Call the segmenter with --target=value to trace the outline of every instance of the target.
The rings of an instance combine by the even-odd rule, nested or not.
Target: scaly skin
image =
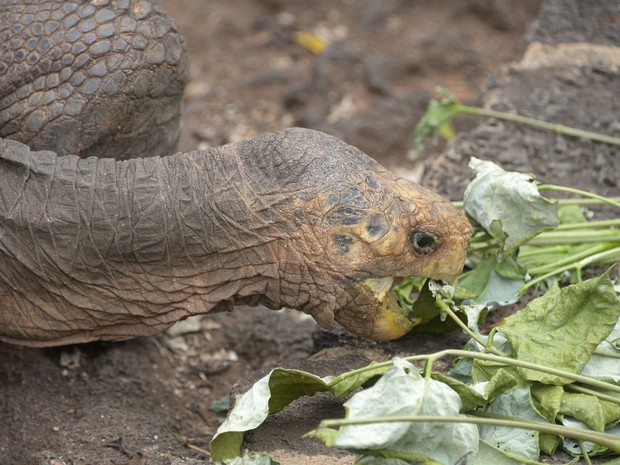
[[[392,277],[421,276],[450,280],[461,271],[471,230],[468,220],[445,199],[417,185],[398,178],[355,148],[329,135],[305,129],[290,129],[251,140],[202,151],[172,155],[116,160],[104,156],[120,156],[118,144],[95,143],[102,158],[86,158],[34,150],[7,138],[0,139],[0,339],[17,344],[44,346],[99,340],[118,340],[159,333],[187,315],[231,309],[240,304],[296,308],[311,315],[326,328],[335,320],[354,333],[378,340],[398,338],[414,326],[398,306],[390,289]],[[80,135],[50,140],[81,140]],[[0,74],[0,89],[8,89]]]

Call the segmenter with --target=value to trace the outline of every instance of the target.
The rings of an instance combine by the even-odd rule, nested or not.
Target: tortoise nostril
[[[414,248],[418,253],[425,254],[429,254],[433,252],[437,247],[437,243],[434,235],[430,233],[422,231],[413,230],[410,235],[410,240]]]

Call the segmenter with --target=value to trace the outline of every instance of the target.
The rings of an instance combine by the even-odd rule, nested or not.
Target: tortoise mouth
[[[370,278],[360,281],[361,285],[372,293],[377,303],[375,317],[372,322],[371,332],[368,337],[376,341],[384,341],[398,339],[411,331],[414,327],[423,322],[422,318],[412,316],[410,307],[400,301],[394,289],[406,278],[401,276],[394,276],[392,277]],[[457,275],[446,275],[439,278],[435,277],[431,278],[436,281],[441,281],[452,283]]]
[[[367,278],[359,283],[372,293],[377,303],[376,311],[368,337],[373,340],[378,341],[384,341],[398,339],[413,329],[413,327],[420,323],[419,319],[414,318],[410,318],[408,310],[399,304],[396,294],[393,290],[405,277],[395,277]]]

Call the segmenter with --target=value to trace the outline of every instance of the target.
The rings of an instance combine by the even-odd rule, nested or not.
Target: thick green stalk
[[[523,419],[517,419],[492,415],[481,412],[474,412],[475,417],[469,416],[434,416],[430,415],[416,416],[396,416],[369,418],[328,419],[321,422],[319,427],[333,427],[361,425],[380,423],[408,422],[415,423],[429,422],[450,423],[468,423],[480,425],[501,426],[533,430],[553,435],[573,438],[579,440],[584,440],[599,444],[620,453],[620,437],[610,434],[574,428],[548,423],[539,422]]]
[[[530,287],[536,284],[563,272],[574,269],[580,274],[581,270],[585,267],[597,263],[606,263],[612,260],[616,260],[620,258],[620,246],[607,250],[593,254],[580,260],[557,268],[547,273],[529,281],[518,290],[518,294],[521,294]]]
[[[529,259],[533,258],[535,262],[544,261],[544,259],[536,260],[541,256],[563,256],[570,251],[570,247],[567,245],[553,245],[555,246],[550,246],[531,248],[524,251],[521,249],[519,252],[518,257],[520,261],[526,261]]]
[[[566,390],[594,396],[600,399],[600,400],[604,400],[618,404],[620,404],[620,398],[605,394],[595,390],[590,389],[574,384],[564,386]]]
[[[527,268],[528,274],[533,275],[544,274],[555,270],[563,266],[573,264],[580,260],[588,257],[596,253],[604,251],[614,246],[604,242],[603,244],[597,244],[583,251],[569,255],[557,261],[540,266]]]
[[[449,306],[442,308],[458,326],[471,338],[478,343],[481,347],[486,347],[486,343],[469,328],[456,314]],[[489,350],[496,355],[501,356],[505,356],[500,350],[493,346],[489,346],[488,349]]]
[[[601,202],[600,200],[591,198],[583,198],[579,199],[553,199],[561,205],[575,205],[579,206],[594,205],[598,205],[609,202]],[[608,197],[606,199],[616,203],[620,203],[620,197]]]
[[[539,191],[545,191],[549,190],[570,193],[578,195],[584,197],[591,198],[610,205],[620,208],[620,201],[618,201],[613,198],[609,198],[596,194],[586,191],[574,188],[569,187],[550,184],[541,184],[537,186]]]
[[[429,359],[437,360],[449,356],[478,359],[492,362],[524,368],[570,379],[576,382],[598,388],[606,391],[620,394],[620,387],[594,378],[573,373],[551,367],[511,358],[507,356],[500,356],[492,354],[476,352],[465,350],[451,349],[447,349],[431,354],[417,355],[406,357],[403,359],[411,362],[418,361],[425,361]],[[379,368],[388,367],[392,365],[392,360],[380,363],[347,372],[333,378],[328,385],[332,386],[351,376],[356,376],[369,370],[375,370]]]
[[[542,232],[527,242],[528,246],[550,245],[581,244],[587,242],[620,242],[620,230],[611,230],[603,230],[585,231],[581,230],[571,231],[552,231]]]
[[[591,229],[595,230],[599,228],[613,227],[620,226],[620,219],[610,219],[606,220],[601,220],[589,221],[581,223],[571,223],[561,224],[554,230],[561,231],[583,229]]]

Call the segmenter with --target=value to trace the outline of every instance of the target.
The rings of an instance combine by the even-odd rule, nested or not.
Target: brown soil
[[[465,135],[446,153],[437,145],[422,159],[412,146],[411,133],[435,85],[444,84],[464,102],[477,102],[489,77],[499,75],[502,64],[519,59],[526,46],[525,32],[538,11],[540,1],[404,1],[320,0],[312,2],[273,0],[163,0],[163,4],[185,33],[192,62],[191,81],[187,91],[182,150],[217,145],[298,124],[330,132],[359,147],[392,169],[414,179],[420,179],[448,196],[460,198],[467,175],[465,164],[474,142]],[[466,338],[457,333],[444,336],[411,336],[390,344],[374,344],[354,338],[337,329],[329,332],[317,330],[313,322],[294,312],[239,308],[235,312],[187,320],[163,336],[115,344],[97,344],[40,350],[0,345],[0,465],[159,464],[188,464],[209,463],[197,448],[207,449],[209,440],[224,416],[209,409],[213,401],[229,393],[236,381],[246,386],[276,364],[299,367],[322,374],[337,373],[400,353],[424,353],[447,347],[461,347]],[[285,464],[352,463],[352,456],[327,450],[314,440],[301,440],[300,435],[316,426],[320,416],[336,416],[342,411],[339,403],[321,396],[315,401],[298,402],[249,437],[250,449],[270,451]],[[579,176],[581,186],[595,188],[601,181],[607,192],[618,192],[617,178],[596,165],[585,173],[584,162],[573,156],[562,161],[562,169]],[[509,73],[492,81],[491,89],[506,86],[515,95],[509,104],[536,114],[530,103],[528,87]],[[561,143],[544,138],[535,157],[522,156],[520,166],[546,173],[554,173],[556,160],[544,157],[543,149]],[[295,31],[311,32],[329,38],[329,49],[317,56],[295,42]],[[607,114],[610,125],[617,124],[618,109],[605,100],[598,102]],[[541,136],[509,128],[518,145]],[[459,120],[457,130],[473,130],[478,122]],[[514,161],[505,151],[503,157],[484,152],[486,158]],[[609,155],[595,147],[599,165]]]

